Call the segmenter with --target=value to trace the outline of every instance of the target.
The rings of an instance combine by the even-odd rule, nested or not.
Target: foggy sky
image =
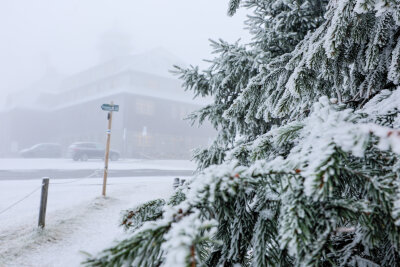
[[[233,42],[240,38],[247,42],[250,38],[247,31],[243,30],[246,11],[242,10],[233,17],[226,16],[228,0],[147,0],[143,1],[133,0],[27,0],[1,0],[0,5],[0,103],[4,101],[6,93],[24,89],[37,80],[41,78],[47,68],[52,67],[62,74],[69,75],[80,71],[99,63],[98,41],[100,36],[108,31],[121,31],[130,37],[132,46],[132,53],[139,53],[160,46],[165,48],[177,56],[186,63],[196,65],[205,65],[200,60],[211,57],[208,38],[216,39],[221,38]]]

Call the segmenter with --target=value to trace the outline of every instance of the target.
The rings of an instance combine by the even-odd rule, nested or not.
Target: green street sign
[[[101,107],[102,110],[107,111],[113,111],[118,112],[119,110],[119,105],[113,105],[107,104],[103,104]]]

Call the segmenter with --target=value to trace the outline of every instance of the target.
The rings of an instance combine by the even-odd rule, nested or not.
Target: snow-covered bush
[[[203,150],[198,150],[194,156],[199,166],[198,174],[179,189],[168,203],[154,202],[138,208],[135,219],[138,227],[127,239],[86,262],[90,266],[236,266],[400,266],[400,130],[400,85],[400,0],[297,0],[230,0],[228,14],[232,15],[241,4],[254,12],[246,22],[255,40],[247,45],[231,44],[221,41],[212,43],[216,55],[209,69],[201,73],[197,67],[175,69],[184,82],[184,87],[200,96],[213,96],[214,102],[190,116],[195,121],[209,120],[219,132],[214,144]],[[148,221],[156,213],[157,219]]]

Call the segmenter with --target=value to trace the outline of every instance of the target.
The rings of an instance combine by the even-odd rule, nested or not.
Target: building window
[[[155,106],[153,102],[145,100],[137,100],[136,103],[135,108],[138,114],[149,115],[149,116],[154,115],[155,111]]]
[[[137,136],[136,134],[136,143],[138,147],[150,147],[152,143],[152,138],[149,136],[148,135],[144,136],[142,134],[138,134]]]
[[[179,117],[177,108],[176,106],[172,106],[171,109],[171,116],[173,119],[177,119]]]
[[[179,119],[183,120],[184,119],[187,117],[188,113],[186,109],[184,108],[186,107],[181,106],[179,112],[180,112],[179,115]]]
[[[172,106],[171,111],[172,118],[175,119],[181,120],[185,119],[189,115],[189,111],[183,106]]]

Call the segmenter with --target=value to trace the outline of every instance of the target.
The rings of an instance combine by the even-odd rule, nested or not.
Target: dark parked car
[[[68,156],[74,160],[76,161],[80,160],[82,161],[86,161],[89,159],[104,159],[105,155],[105,146],[101,144],[97,143],[89,142],[76,142],[78,143],[73,143],[68,149]],[[109,156],[110,160],[114,161],[118,160],[120,156],[119,152],[118,152],[114,150],[110,150],[110,152]]]
[[[23,157],[28,158],[58,158],[62,156],[62,149],[61,145],[53,143],[42,143],[34,145],[30,148],[24,149],[20,151],[20,155]]]

